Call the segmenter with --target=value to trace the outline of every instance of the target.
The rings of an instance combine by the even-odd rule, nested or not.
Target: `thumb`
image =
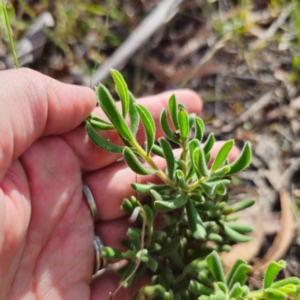
[[[21,155],[31,144],[41,136],[44,136],[65,133],[73,129],[86,119],[96,104],[96,100],[95,93],[89,88],[64,84],[32,70],[24,69],[0,71],[0,127],[1,131],[0,146],[0,182],[14,159]]]

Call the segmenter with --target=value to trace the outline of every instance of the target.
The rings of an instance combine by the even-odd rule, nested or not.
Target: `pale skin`
[[[129,184],[136,181],[135,175],[124,162],[115,162],[121,156],[103,151],[90,142],[82,124],[92,111],[103,118],[103,114],[99,108],[95,109],[96,99],[92,89],[63,84],[30,69],[21,69],[0,72],[0,237],[0,299],[63,299],[67,300],[98,299],[107,299],[109,292],[113,292],[118,286],[120,278],[111,272],[92,281],[94,258],[93,240],[95,232],[102,237],[105,244],[114,247],[121,247],[120,242],[125,236],[129,223],[120,206],[124,197],[130,197],[133,192]],[[157,137],[163,135],[159,126],[159,115],[163,108],[167,107],[167,101],[172,92],[157,95],[140,99],[140,103],[149,109],[157,125]],[[189,111],[200,115],[202,108],[202,102],[194,92],[187,90],[175,91],[178,102],[183,103]],[[88,184],[95,198],[101,220],[94,225],[82,191],[82,180]],[[130,300],[131,288],[118,292],[114,299]],[[121,144],[115,132],[105,132],[105,137],[116,143]],[[155,177],[146,177],[138,176],[138,182],[157,181]],[[235,147],[230,154],[231,160],[237,156],[238,151]],[[144,141],[144,134],[141,129],[138,134],[139,141]],[[161,168],[165,166],[163,160],[155,159]],[[213,152],[220,148],[219,143]]]

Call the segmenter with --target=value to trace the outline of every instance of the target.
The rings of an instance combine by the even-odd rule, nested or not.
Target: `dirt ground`
[[[233,198],[256,197],[257,204],[241,216],[242,220],[256,226],[253,242],[236,246],[231,254],[226,254],[226,261],[229,265],[237,256],[253,262],[255,272],[251,280],[252,285],[259,285],[259,272],[269,260],[287,259],[287,267],[284,276],[300,276],[299,252],[300,248],[299,228],[300,224],[300,76],[300,16],[296,1],[247,0],[231,1],[186,0],[181,2],[176,10],[176,0],[170,11],[160,19],[158,11],[154,11],[160,1],[149,0],[73,1],[48,1],[15,1],[8,6],[20,64],[37,70],[61,81],[82,85],[93,85],[95,77],[99,76],[103,63],[109,59],[121,70],[136,97],[153,94],[169,89],[190,88],[200,94],[205,104],[202,116],[206,125],[206,134],[214,132],[218,140],[233,138],[240,147],[247,139],[253,144],[254,157],[250,168],[235,179],[231,187]],[[140,46],[129,55],[124,52],[120,63],[111,58],[113,54],[151,13],[157,13],[156,22],[149,23],[147,28],[154,33],[144,40],[145,32],[139,34]],[[0,30],[0,69],[14,68],[3,24]],[[104,76],[101,81],[113,88],[111,79]],[[129,46],[130,51],[135,47],[133,42]]]

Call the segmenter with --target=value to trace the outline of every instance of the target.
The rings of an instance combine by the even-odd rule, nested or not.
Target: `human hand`
[[[132,192],[129,184],[136,180],[135,175],[123,162],[115,162],[121,156],[106,152],[94,146],[87,137],[84,127],[80,125],[95,107],[96,101],[94,92],[90,89],[62,84],[38,73],[27,69],[0,72],[1,107],[0,116],[1,141],[0,145],[0,299],[107,299],[109,293],[117,288],[119,279],[113,274],[107,274],[91,282],[94,262],[94,226],[89,210],[82,193],[82,179],[86,182],[95,197],[101,221],[95,225],[95,230],[109,246],[118,247],[127,230],[127,221],[123,216],[120,205],[124,197],[129,197]],[[149,109],[158,125],[160,112],[166,107],[170,92],[141,99],[141,103]],[[195,93],[188,91],[177,91],[178,101],[184,104],[190,112],[200,113],[202,105]],[[104,132],[112,142],[121,143],[115,132]],[[130,290],[122,291],[119,299],[129,299]],[[139,177],[137,181],[158,180],[153,177]],[[141,142],[144,138],[144,134],[140,131],[138,137]],[[100,109],[95,109],[95,113],[102,114]],[[163,133],[158,129],[158,136]],[[163,161],[157,162],[163,166]]]

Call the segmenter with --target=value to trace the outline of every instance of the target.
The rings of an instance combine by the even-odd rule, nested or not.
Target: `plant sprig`
[[[236,299],[270,299],[272,295],[277,297],[290,296],[300,289],[298,281],[273,283],[278,272],[283,266],[282,262],[271,264],[266,273],[263,290],[250,292],[245,284],[250,267],[244,261],[238,260],[227,276],[224,275],[220,258],[217,253],[230,250],[232,244],[246,242],[252,239],[246,234],[252,231],[252,227],[234,222],[231,214],[246,209],[256,202],[252,199],[244,200],[230,206],[227,187],[230,183],[231,176],[243,170],[250,164],[252,155],[250,142],[246,142],[238,158],[230,163],[227,157],[234,145],[233,139],[225,142],[211,162],[211,152],[216,139],[211,133],[203,143],[205,125],[201,118],[187,112],[186,108],[181,104],[177,103],[175,94],[170,97],[167,110],[161,111],[160,124],[165,136],[155,145],[156,130],[154,121],[149,111],[144,107],[136,102],[129,90],[123,77],[117,70],[111,70],[112,76],[121,101],[122,109],[120,113],[110,92],[101,84],[96,89],[97,100],[110,122],[104,121],[93,115],[86,120],[86,128],[89,136],[94,143],[105,150],[122,154],[127,164],[136,174],[143,175],[155,174],[162,180],[161,184],[148,183],[144,184],[133,183],[132,188],[139,194],[143,194],[147,197],[142,203],[134,196],[123,201],[122,209],[136,218],[142,229],[130,228],[127,233],[128,239],[123,241],[126,250],[116,249],[107,246],[102,254],[106,258],[128,259],[128,264],[118,271],[123,277],[119,285],[127,287],[134,278],[138,278],[147,273],[151,276],[151,284],[139,290],[134,299],[198,299],[202,300],[209,299],[231,300]],[[125,146],[115,145],[103,138],[98,130],[116,130]],[[137,129],[140,121],[145,131],[146,140],[143,146],[136,139]],[[158,155],[166,159],[166,169],[159,168],[155,162],[154,155]],[[178,145],[182,151],[179,157],[174,156],[170,141]],[[159,230],[154,229],[157,218],[164,218],[164,227]],[[128,116],[130,125],[125,121]],[[168,113],[172,123],[168,122]]]

